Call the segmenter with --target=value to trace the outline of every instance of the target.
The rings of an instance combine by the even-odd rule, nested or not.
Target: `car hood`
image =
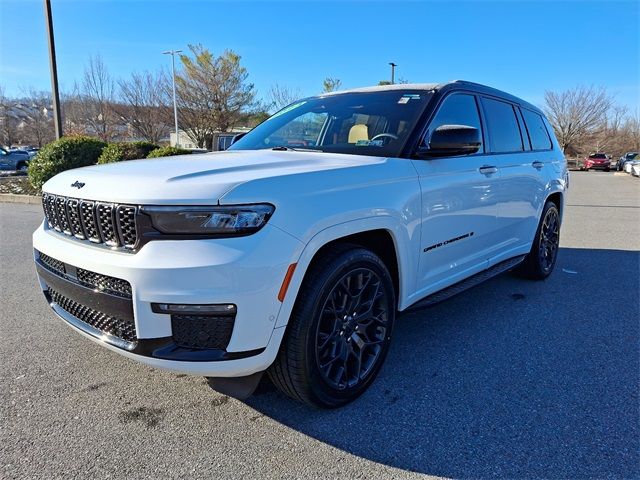
[[[188,205],[217,203],[221,197],[239,185],[265,178],[354,167],[384,162],[386,158],[355,155],[291,151],[254,150],[250,151],[229,151],[120,162],[106,165],[97,165],[65,171],[50,179],[43,187],[43,192],[72,197],[121,203],[146,204],[177,204]]]

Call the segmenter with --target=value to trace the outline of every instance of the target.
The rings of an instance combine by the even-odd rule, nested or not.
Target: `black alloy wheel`
[[[542,280],[548,277],[552,272],[555,266],[557,259],[559,250],[560,230],[560,218],[558,207],[551,201],[547,201],[543,210],[533,243],[530,252],[516,270],[516,272],[528,278]]]
[[[336,390],[355,386],[369,376],[382,352],[382,345],[387,337],[388,325],[388,299],[383,290],[381,277],[369,268],[358,268],[347,273],[337,282],[329,294],[322,309],[316,332],[315,356],[318,367],[324,381]]]
[[[396,311],[396,298],[392,279],[386,266],[377,255],[359,246],[343,244],[330,247],[309,267],[301,287],[277,358],[268,371],[270,379],[284,393],[295,399],[319,408],[336,408],[352,401],[364,392],[375,379],[385,359],[390,343]]]

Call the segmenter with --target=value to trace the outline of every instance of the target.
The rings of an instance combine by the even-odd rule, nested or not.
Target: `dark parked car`
[[[16,150],[8,151],[0,147],[0,170],[5,170],[26,171],[31,157],[30,157],[28,153],[24,151]]]
[[[616,164],[616,168],[619,172],[624,170],[624,164],[627,162],[635,160],[638,156],[638,152],[629,152],[620,157]]]
[[[606,171],[610,171],[610,159],[606,154],[602,153],[594,153],[585,158],[582,165],[580,169],[588,171],[592,169],[597,169]]]

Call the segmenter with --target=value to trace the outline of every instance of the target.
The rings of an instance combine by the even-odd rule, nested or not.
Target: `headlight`
[[[166,207],[162,206],[142,207],[142,211],[150,216],[154,228],[165,234],[220,235],[247,235],[258,231],[265,225],[275,209],[274,205],[266,204],[256,204],[254,205],[220,206],[193,206],[176,207],[170,206]]]

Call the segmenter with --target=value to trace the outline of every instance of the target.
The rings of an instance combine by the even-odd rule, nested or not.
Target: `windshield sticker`
[[[355,144],[355,146],[364,146],[383,147],[384,145],[384,140],[380,139],[376,140],[358,140]]]
[[[303,101],[301,102],[295,103],[285,108],[274,114],[271,118],[275,118],[291,111],[305,104],[306,102],[307,101]]]
[[[406,104],[411,100],[419,100],[421,95],[417,94],[403,94],[397,103],[400,104]]]

